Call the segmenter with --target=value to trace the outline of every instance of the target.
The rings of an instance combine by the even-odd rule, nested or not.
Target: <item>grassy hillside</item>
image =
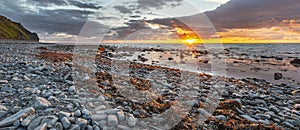
[[[32,33],[24,28],[20,23],[13,22],[5,17],[4,16],[0,16],[0,40],[6,39],[7,40],[24,40],[35,41],[39,41],[38,35],[36,33]]]

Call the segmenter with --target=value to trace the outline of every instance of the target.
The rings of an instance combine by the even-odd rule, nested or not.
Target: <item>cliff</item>
[[[23,40],[39,42],[39,38],[37,34],[31,32],[26,29],[19,23],[14,22],[9,19],[5,17],[0,15],[0,40]]]

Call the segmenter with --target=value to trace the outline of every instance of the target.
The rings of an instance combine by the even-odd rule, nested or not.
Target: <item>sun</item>
[[[196,39],[186,39],[185,42],[186,43],[190,45],[193,45],[196,41]]]

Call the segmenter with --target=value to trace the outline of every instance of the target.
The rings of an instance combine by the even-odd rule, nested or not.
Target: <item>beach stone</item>
[[[8,111],[7,107],[4,106],[0,104],[0,111],[4,110],[2,111]]]
[[[97,115],[93,115],[92,114],[91,119],[97,121],[104,120],[108,117],[107,116],[106,114],[99,114]]]
[[[35,119],[29,124],[28,129],[32,129],[36,128],[41,125],[45,123],[46,123],[46,126],[49,127],[54,127],[55,124],[58,120],[59,119],[55,116],[42,116],[40,117],[39,117]]]
[[[108,115],[107,118],[107,125],[110,126],[114,126],[118,125],[118,120],[116,115]]]
[[[288,122],[283,122],[282,124],[287,127],[290,128],[294,129],[296,127],[294,126]]]
[[[214,117],[219,120],[226,121],[227,120],[226,116],[222,115],[217,115],[219,116]]]
[[[26,127],[27,126],[29,125],[32,120],[35,116],[34,115],[30,115],[24,119],[21,123],[21,125]]]
[[[5,127],[13,124],[13,123],[21,118],[27,117],[29,115],[33,114],[35,111],[36,110],[32,107],[31,107],[21,110],[15,114],[10,116],[6,118],[1,121],[0,122],[0,127]]]
[[[33,103],[33,107],[37,108],[38,109],[42,109],[46,108],[52,104],[46,99],[42,97],[37,97],[35,100],[34,105]]]
[[[291,64],[295,67],[300,67],[300,59],[295,58],[294,60],[289,63]]]
[[[71,114],[67,112],[60,111],[58,114],[59,119],[62,119],[64,117],[70,117]]]
[[[95,108],[96,112],[98,110],[105,110],[107,108],[103,105],[101,105]]]
[[[122,111],[118,112],[117,111],[117,116],[120,122],[125,121],[125,113]]]
[[[294,95],[299,95],[300,97],[300,90],[295,90],[290,93]]]
[[[88,109],[83,109],[82,112],[82,114],[86,115],[90,115],[90,111],[86,110]]]
[[[81,130],[81,127],[79,125],[76,125],[72,126],[70,130]]]
[[[119,125],[116,127],[122,130],[130,130],[130,128],[124,125]]]
[[[100,127],[98,126],[93,126],[93,130],[100,130]]]
[[[122,110],[118,109],[109,109],[111,110],[107,110],[106,109],[105,114],[111,115],[118,114],[116,113]]]
[[[295,104],[295,106],[294,106],[296,110],[300,110],[300,104]]]
[[[274,78],[275,80],[279,80],[283,78],[283,74],[281,73],[274,73]]]
[[[257,120],[247,115],[242,115],[240,116],[247,120],[253,122],[257,122]]]
[[[80,110],[76,110],[74,113],[74,114],[76,117],[80,117],[81,115],[81,111]]]
[[[58,130],[63,130],[64,128],[62,124],[63,123],[57,122],[56,122],[54,126],[55,129]]]
[[[62,124],[65,129],[68,129],[71,125],[70,121],[65,117],[64,116],[61,120]]]
[[[129,126],[134,127],[136,125],[137,121],[137,120],[132,114],[128,114],[130,115],[126,118],[128,118],[127,121]]]
[[[7,84],[10,83],[6,80],[0,80],[0,84]]]
[[[75,86],[71,86],[71,88],[70,86],[68,91],[71,92],[76,92],[76,87]]]
[[[87,126],[87,120],[86,119],[78,118],[76,123],[80,126],[81,129],[85,129]]]
[[[35,130],[47,130],[47,125],[46,127],[47,123],[43,123],[45,124],[42,124],[34,129]]]
[[[18,128],[15,126],[9,126],[11,127],[6,127],[0,128],[0,130],[16,130]]]
[[[0,119],[6,116],[8,113],[7,111],[0,111]]]

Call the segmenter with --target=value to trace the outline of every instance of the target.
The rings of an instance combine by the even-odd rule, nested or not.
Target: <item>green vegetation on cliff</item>
[[[13,22],[5,17],[0,15],[0,40],[22,40],[35,41],[39,41],[38,35],[27,30],[19,23]]]

